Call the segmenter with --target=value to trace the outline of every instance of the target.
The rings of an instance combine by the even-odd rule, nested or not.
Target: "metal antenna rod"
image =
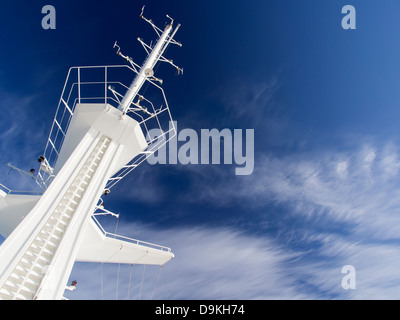
[[[127,111],[133,100],[143,85],[147,78],[152,77],[154,73],[153,69],[155,65],[159,60],[164,52],[170,41],[169,36],[172,30],[173,21],[167,25],[158,40],[154,48],[148,56],[144,63],[139,72],[131,84],[129,88],[121,102],[118,108],[120,110],[125,114]]]

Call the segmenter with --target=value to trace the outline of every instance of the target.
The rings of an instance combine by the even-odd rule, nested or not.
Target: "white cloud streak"
[[[35,112],[34,108],[37,103],[37,96],[24,96],[20,97],[6,92],[0,89],[0,107],[2,115],[0,118],[0,172],[1,182],[6,184],[9,183],[12,185],[6,185],[13,189],[26,190],[26,183],[19,183],[25,179],[14,179],[19,174],[15,173],[8,175],[9,169],[5,164],[10,163],[28,172],[32,168],[37,169],[37,164],[36,157],[42,152],[46,142],[46,132],[50,127],[45,125],[45,122],[40,118],[40,114]]]
[[[245,203],[251,207],[256,208],[272,202],[286,205],[291,208],[290,212],[306,216],[313,215],[324,215],[336,221],[356,224],[359,235],[366,234],[382,239],[399,239],[400,225],[399,209],[400,205],[400,184],[397,179],[400,166],[400,159],[397,147],[392,143],[387,143],[379,146],[371,145],[366,145],[348,152],[327,151],[323,152],[311,152],[307,154],[288,156],[280,159],[269,156],[263,156],[257,159],[254,173],[247,177],[230,176],[221,170],[212,170],[213,179],[215,183],[205,186],[200,182],[208,180],[199,174],[196,192],[200,201],[206,201],[222,206],[234,203]]]
[[[226,175],[225,170],[212,170],[213,183],[205,186],[204,171],[198,175],[199,180],[195,184],[197,198],[189,201],[209,202],[216,206],[227,207],[234,205],[251,208],[253,212],[260,212],[265,205],[272,203],[279,204],[285,208],[282,218],[293,222],[300,221],[310,221],[310,228],[304,227],[300,230],[290,230],[291,226],[281,232],[302,232],[305,243],[318,243],[310,247],[309,252],[293,251],[298,255],[296,263],[279,260],[280,269],[267,266],[271,272],[271,278],[283,276],[289,283],[288,287],[276,286],[286,293],[293,290],[290,294],[283,294],[287,298],[314,298],[389,299],[398,298],[400,249],[399,245],[400,223],[400,185],[398,178],[400,163],[399,151],[395,143],[374,143],[368,142],[347,151],[328,150],[278,158],[264,156],[257,162],[254,174],[248,177],[237,177]],[[340,286],[342,278],[341,269],[346,264],[354,265],[357,271],[357,290],[345,290]],[[278,256],[284,256],[289,249],[281,245]],[[272,212],[267,212],[264,219],[267,221]],[[312,288],[316,291],[315,295],[311,294]],[[197,170],[190,170],[195,175]],[[255,243],[262,238],[255,238]],[[275,296],[267,294],[263,297]]]
[[[227,228],[215,228],[185,227],[166,230],[156,230],[144,225],[125,225],[125,229],[140,229],[142,233],[161,243],[171,246],[175,255],[174,259],[163,267],[158,287],[154,299],[273,299],[304,298],[308,296],[296,291],[293,285],[293,280],[285,274],[285,263],[299,254],[289,253],[282,250],[268,238],[258,238],[245,235],[235,230]],[[97,298],[101,297],[100,282],[101,274],[99,265],[95,276],[90,270],[94,270],[92,264],[78,263],[70,279],[89,278],[96,284],[85,287],[79,286],[78,290],[67,295],[71,298],[84,299],[93,296],[93,287],[97,293]],[[109,283],[107,296],[103,294],[104,299],[115,299],[116,292],[117,267],[109,268],[104,282]],[[156,279],[156,271],[152,270],[143,287],[142,298],[151,299]],[[136,266],[134,275],[136,286],[130,297],[138,300],[143,266]],[[120,282],[125,284],[123,289],[120,284],[121,293],[118,295],[124,300],[127,296],[127,286],[130,276],[130,268],[125,268],[124,275],[120,274]]]

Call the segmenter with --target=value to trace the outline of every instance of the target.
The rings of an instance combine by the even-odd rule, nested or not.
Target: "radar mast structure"
[[[122,54],[116,42],[117,54],[129,62],[130,66],[102,66],[74,67],[69,70],[44,153],[39,157],[40,167],[35,177],[33,169],[29,174],[43,190],[42,194],[16,192],[0,184],[0,233],[6,238],[0,248],[0,299],[62,299],[64,291],[75,289],[66,285],[75,261],[155,265],[162,266],[174,257],[170,248],[108,233],[102,228],[95,216],[102,214],[116,215],[104,208],[103,198],[108,195],[113,186],[174,136],[176,132],[174,127],[166,129],[165,124],[173,123],[164,91],[160,85],[162,81],[154,76],[154,67],[158,61],[170,63],[180,74],[184,71],[163,55],[169,44],[182,45],[173,38],[180,26],[173,27],[174,21],[167,15],[169,21],[163,31],[143,15],[143,6],[140,17],[152,26],[159,38],[153,48],[139,39],[148,55],[141,68],[131,58]],[[161,92],[163,103],[158,109],[139,92],[146,81]],[[115,76],[115,70],[136,74],[129,87]],[[156,138],[150,135],[151,128],[156,128],[160,134]],[[104,82],[89,78],[100,74],[104,77]]]

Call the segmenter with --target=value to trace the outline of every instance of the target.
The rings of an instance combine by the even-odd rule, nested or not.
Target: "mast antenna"
[[[143,6],[141,10],[140,17],[152,26],[158,36],[158,39],[156,43],[153,47],[147,44],[140,38],[137,39],[142,45],[148,55],[144,63],[141,67],[137,64],[128,56],[122,54],[120,46],[115,42],[113,47],[118,49],[117,50],[116,54],[120,56],[130,63],[137,74],[122,100],[118,108],[125,115],[138,93],[146,81],[156,81],[162,84],[162,79],[156,78],[154,75],[154,67],[158,61],[169,63],[171,65],[176,69],[178,74],[183,74],[183,69],[174,64],[172,60],[165,58],[163,55],[169,44],[175,44],[182,48],[182,44],[174,39],[174,37],[181,25],[179,24],[173,29],[174,20],[169,15],[165,15],[171,20],[165,27],[164,30],[161,29],[154,24],[152,20],[145,18],[143,14],[145,6]]]

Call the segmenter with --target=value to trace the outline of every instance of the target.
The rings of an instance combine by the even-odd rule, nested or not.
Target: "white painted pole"
[[[146,78],[152,75],[154,66],[162,55],[166,48],[168,44],[167,38],[171,32],[172,28],[172,22],[165,27],[163,32],[157,42],[154,48],[145,61],[139,72],[131,84],[127,92],[121,102],[118,108],[120,110],[125,114],[130,105],[137,94],[146,80]]]

